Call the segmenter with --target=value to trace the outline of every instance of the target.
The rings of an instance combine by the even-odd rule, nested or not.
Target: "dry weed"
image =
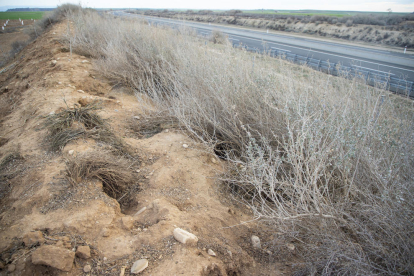
[[[78,139],[81,137],[89,137],[112,146],[113,149],[119,153],[124,154],[129,154],[129,150],[126,144],[111,131],[109,124],[96,113],[101,107],[99,102],[94,102],[83,107],[75,105],[74,108],[68,108],[56,114],[48,115],[46,120],[45,125],[49,132],[48,142],[51,150],[55,151],[61,149],[71,141]]]
[[[66,175],[67,179],[74,185],[76,185],[82,181],[89,179],[99,179],[103,184],[104,192],[116,199],[121,195],[123,191],[133,184],[135,179],[133,173],[129,168],[131,167],[130,162],[126,159],[122,157],[117,157],[108,152],[95,152],[90,154],[78,156],[67,160]]]

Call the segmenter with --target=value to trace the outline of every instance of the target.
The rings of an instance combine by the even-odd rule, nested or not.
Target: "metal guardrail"
[[[270,54],[274,57],[279,57],[294,63],[308,66],[322,72],[336,76],[339,76],[349,78],[360,78],[367,84],[371,86],[380,87],[389,91],[414,98],[414,82],[390,76],[390,74],[383,73],[383,74],[372,71],[359,68],[344,66],[339,63],[334,63],[290,53],[282,50],[271,49]],[[252,52],[260,52],[260,49],[233,44],[233,47],[240,47]]]

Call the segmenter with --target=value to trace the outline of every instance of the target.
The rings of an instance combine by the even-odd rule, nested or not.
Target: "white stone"
[[[260,249],[261,247],[261,245],[259,237],[258,237],[254,235],[251,236],[251,241],[254,248]]]
[[[148,260],[144,259],[142,259],[135,262],[134,263],[131,268],[131,274],[137,274],[141,272],[148,267]]]
[[[286,245],[287,247],[290,251],[294,251],[295,249],[295,245],[291,244],[293,243],[289,243]]]
[[[217,162],[216,158],[212,157],[211,160],[212,163],[216,164]]]
[[[141,208],[138,212],[136,212],[134,216],[137,216],[142,213],[148,208],[146,207]]]
[[[183,144],[184,149],[185,148],[186,148],[190,147],[186,144]]]
[[[56,65],[57,63],[57,61],[56,60],[52,60],[51,63],[51,65]]]
[[[91,266],[89,265],[85,265],[83,269],[84,272],[87,273],[91,271]]]
[[[137,120],[141,119],[140,118],[139,116],[134,116],[133,118]]]
[[[194,245],[197,244],[198,240],[198,239],[195,235],[184,230],[180,228],[175,228],[173,232],[173,235],[176,240],[184,244],[190,244]]]
[[[77,90],[77,92],[82,93],[86,93],[82,90]]]
[[[74,154],[74,150],[69,150],[68,153],[69,155],[73,155]]]
[[[208,252],[207,252],[210,256],[214,256],[215,258],[216,254],[212,249],[208,249]]]
[[[88,60],[83,60],[82,63],[88,63]]]

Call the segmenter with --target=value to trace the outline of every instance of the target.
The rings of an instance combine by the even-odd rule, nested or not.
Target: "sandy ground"
[[[225,168],[226,164],[202,145],[192,140],[176,128],[165,129],[153,136],[143,138],[133,131],[132,125],[137,121],[147,119],[139,111],[142,104],[137,98],[121,89],[114,88],[93,69],[93,60],[74,54],[71,59],[65,47],[60,42],[66,27],[65,22],[54,26],[35,41],[28,45],[6,68],[0,75],[0,102],[7,103],[8,110],[0,120],[0,159],[4,159],[9,153],[18,152],[19,156],[0,171],[0,218],[0,275],[129,275],[132,264],[138,259],[147,259],[150,265],[139,275],[289,275],[295,258],[294,251],[289,252],[287,244],[277,242],[277,234],[254,222],[250,211],[234,201],[223,185],[216,178]],[[66,161],[72,158],[102,150],[102,145],[93,139],[80,139],[70,142],[59,152],[50,152],[47,148],[47,131],[43,126],[45,116],[95,100],[101,102],[102,108],[98,114],[109,122],[113,131],[132,149],[138,161],[129,168],[135,176],[137,188],[127,196],[127,202],[112,197],[104,192],[101,181],[94,179],[82,179],[78,185],[72,186],[65,177]],[[92,256],[84,258],[77,254],[68,264],[70,270],[64,271],[53,264],[40,264],[32,257],[44,245],[52,245],[70,252],[79,251],[81,246],[88,246]],[[198,236],[197,245],[182,244],[173,237],[173,230],[178,227]],[[261,249],[252,248],[251,235],[257,235],[261,240]],[[214,250],[216,256],[208,255],[208,249]],[[37,238],[30,239],[34,234]]]

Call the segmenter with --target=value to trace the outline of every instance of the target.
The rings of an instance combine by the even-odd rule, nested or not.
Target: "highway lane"
[[[339,63],[342,65],[374,73],[405,79],[409,81],[414,81],[414,56],[407,54],[406,55],[385,50],[381,50],[364,47],[306,38],[268,33],[265,31],[237,28],[184,21],[153,17],[142,16],[118,11],[113,14],[121,16],[145,18],[150,24],[157,25],[166,25],[174,28],[183,25],[193,28],[201,35],[208,37],[213,30],[219,30],[227,35],[230,41],[235,45],[241,45],[261,51],[265,49],[275,50],[330,62],[331,63]]]

